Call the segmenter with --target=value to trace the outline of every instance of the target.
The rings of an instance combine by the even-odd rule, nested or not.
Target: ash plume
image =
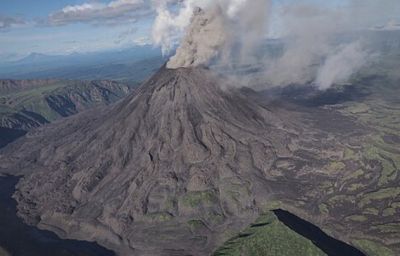
[[[338,8],[330,8],[317,6],[309,4],[291,4],[283,7],[279,14],[284,28],[281,36],[285,46],[282,55],[278,58],[264,60],[264,75],[267,86],[284,86],[292,84],[314,84],[320,89],[326,89],[338,82],[345,82],[354,73],[367,64],[371,57],[376,55],[368,47],[367,39],[364,35],[371,22],[363,16],[368,10],[366,6],[356,5],[355,0],[352,5]],[[365,10],[360,12],[361,7]]]
[[[400,1],[384,0],[380,3],[370,0],[351,0],[347,3],[333,7],[320,4],[302,3],[289,3],[277,5],[270,0],[179,0],[178,8],[173,12],[168,7],[174,0],[155,0],[155,6],[158,14],[153,28],[153,39],[156,44],[161,46],[164,53],[171,52],[175,47],[176,42],[180,42],[175,54],[167,64],[168,68],[190,67],[204,65],[213,66],[233,74],[238,73],[238,67],[255,67],[258,71],[252,74],[239,75],[242,85],[253,87],[256,83],[258,89],[295,84],[312,84],[323,90],[337,83],[344,83],[355,73],[368,64],[372,58],[378,55],[370,47],[370,37],[364,35],[373,31],[373,27],[395,20],[400,12]],[[277,57],[260,54],[267,38],[273,36],[283,44],[282,51]]]
[[[153,38],[156,44],[161,45],[164,53],[170,51],[173,47],[174,40],[180,31],[186,33],[185,34],[174,56],[167,65],[170,68],[188,67],[209,64],[216,56],[220,60],[228,63],[234,47],[239,46],[236,54],[241,62],[246,62],[253,57],[255,46],[261,42],[265,36],[264,32],[267,27],[268,16],[270,0],[231,0],[203,1],[189,0],[183,2],[182,7],[175,16],[168,11],[166,2],[156,4],[158,14],[153,29]]]
[[[229,34],[224,28],[224,23],[222,11],[219,6],[215,6],[206,12],[202,9],[198,8],[194,11],[194,15],[190,24],[185,38],[177,50],[176,54],[171,58],[167,64],[167,68],[175,69],[175,68],[195,66],[206,64],[223,50],[224,45],[226,45]]]
[[[316,82],[317,86],[321,89],[325,89],[329,88],[332,84],[344,82],[349,79],[351,75],[365,65],[365,64],[371,56],[363,48],[361,42],[355,42],[350,44],[340,47],[336,53],[328,57],[318,71]]]

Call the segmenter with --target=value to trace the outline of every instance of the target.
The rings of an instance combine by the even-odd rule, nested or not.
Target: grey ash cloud
[[[380,30],[396,30],[400,27],[397,21],[400,11],[400,0],[350,0],[344,5],[332,7],[299,1],[285,3],[271,11],[272,0],[216,0],[212,1],[192,0],[183,0],[178,12],[173,13],[169,11],[165,4],[158,4],[157,16],[153,29],[153,40],[167,51],[175,41],[176,35],[183,32],[184,36],[175,54],[168,63],[167,68],[174,68],[205,65],[213,62],[218,64],[218,69],[225,69],[234,74],[237,67],[248,65],[256,66],[259,72],[246,80],[245,84],[249,84],[249,80],[255,80],[254,84],[263,84],[267,87],[274,86],[285,86],[293,84],[309,84],[314,85],[323,90],[339,83],[346,83],[352,76],[378,56],[374,49],[370,48],[370,38],[363,35],[377,24],[386,24]],[[278,37],[283,44],[282,54],[272,58],[268,56],[262,57],[256,57],[257,49],[267,37],[270,31],[274,31],[275,24],[279,24],[279,33]],[[199,6],[204,12],[192,12]]]

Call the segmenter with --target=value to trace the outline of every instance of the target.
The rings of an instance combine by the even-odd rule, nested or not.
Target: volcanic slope
[[[53,231],[63,237],[97,241],[122,255],[208,255],[231,236],[251,223],[262,213],[278,206],[288,209],[305,218],[324,225],[335,236],[350,242],[355,238],[348,235],[348,227],[356,229],[360,239],[365,232],[374,237],[374,232],[350,219],[341,226],[341,219],[335,219],[336,212],[320,212],[319,204],[330,192],[332,196],[341,196],[341,183],[354,173],[354,168],[335,164],[349,145],[356,147],[363,135],[357,130],[363,130],[349,118],[321,110],[317,114],[328,120],[334,120],[335,127],[324,125],[313,117],[316,113],[296,111],[266,103],[259,103],[256,95],[251,92],[232,88],[227,81],[207,70],[199,68],[170,70],[162,67],[156,74],[125,100],[107,110],[100,109],[101,115],[86,112],[36,130],[1,151],[0,164],[2,172],[25,175],[17,187],[16,198],[20,215],[28,222]],[[340,214],[356,214],[359,210],[356,205],[340,206]],[[368,173],[378,172],[375,165],[365,165]]]

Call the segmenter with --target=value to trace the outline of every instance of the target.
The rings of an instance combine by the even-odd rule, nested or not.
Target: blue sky
[[[91,20],[80,21],[80,19],[68,21],[62,24],[51,24],[50,18],[52,14],[59,12],[68,6],[78,6],[95,1],[71,0],[38,0],[34,1],[28,0],[0,0],[0,57],[5,58],[17,58],[36,52],[50,54],[66,54],[74,52],[86,52],[122,48],[144,43],[148,41],[148,37],[151,29],[152,21],[151,15],[142,15],[143,18],[134,20],[127,15],[126,19],[117,20],[117,18],[104,18],[99,14]],[[128,7],[127,10],[122,9],[116,11],[115,16],[118,12],[125,13],[130,11]],[[114,1],[96,1],[96,3],[109,4]],[[132,8],[133,13],[140,13]]]
[[[85,52],[123,48],[150,42],[151,29],[154,16],[150,6],[150,0],[29,0],[0,0],[0,56],[3,60],[17,58],[27,55],[32,52],[36,52],[48,54],[66,54],[74,52]],[[333,7],[346,4],[349,0],[301,0],[301,1],[323,6],[327,5]],[[298,0],[274,0],[275,5],[301,2]]]

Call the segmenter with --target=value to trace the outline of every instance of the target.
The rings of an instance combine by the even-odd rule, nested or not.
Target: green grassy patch
[[[395,255],[392,250],[382,245],[372,241],[368,240],[357,240],[353,242],[355,245],[356,246],[362,250],[369,256],[395,256]]]
[[[399,208],[400,208],[400,202],[393,202],[395,203],[391,203],[390,207],[391,205],[391,207],[396,209]]]
[[[364,187],[364,184],[360,183],[353,183],[355,184],[350,184],[347,188],[348,191],[353,192],[358,190]]]
[[[218,200],[216,196],[214,191],[210,190],[206,191],[196,191],[187,193],[183,198],[182,202],[184,206],[191,207],[196,207],[200,205],[208,205],[216,203]]]
[[[356,152],[353,150],[349,148],[346,148],[343,153],[343,156],[345,160],[358,160],[358,156],[357,152]]]
[[[269,213],[262,216],[252,225],[235,237],[229,240],[212,255],[217,256],[227,255],[232,256],[263,256],[268,255],[275,256],[319,256],[326,255],[309,240],[299,235],[280,222],[273,213]]]
[[[328,214],[329,212],[328,206],[325,204],[323,203],[318,206],[318,207],[321,214]]]
[[[366,217],[362,215],[353,215],[345,218],[347,219],[345,220],[359,222],[364,222],[368,220],[367,217]]]
[[[338,195],[336,196],[330,197],[328,201],[329,205],[335,206],[339,204],[349,203],[353,203],[355,202],[355,198],[354,196],[342,195]]]
[[[387,188],[378,190],[378,191],[363,195],[362,198],[359,203],[359,207],[364,207],[364,206],[369,204],[373,201],[388,199],[392,199],[397,198],[400,194],[400,187],[395,187],[397,188]]]
[[[384,233],[391,233],[398,234],[400,231],[400,223],[392,223],[388,224],[385,224],[373,226],[372,229],[376,229]]]
[[[400,156],[387,151],[379,147],[374,144],[369,144],[371,145],[367,145],[364,149],[364,155],[367,159],[372,160],[377,160],[381,163],[382,167],[382,170],[381,175],[379,179],[378,186],[382,186],[393,180],[397,177],[396,166],[394,166],[392,162],[387,159],[391,159],[394,162],[400,166],[400,163],[396,163],[400,160],[397,160]]]
[[[345,169],[346,165],[344,163],[340,162],[331,162],[327,167],[329,171],[339,171]]]
[[[383,210],[382,215],[382,216],[386,217],[395,215],[396,213],[396,209],[394,208],[387,208]]]
[[[369,111],[370,109],[371,108],[367,105],[363,103],[357,103],[359,104],[355,104],[347,108],[347,111],[351,113],[352,114],[356,114],[365,113]]]
[[[199,220],[189,220],[187,223],[191,229],[191,230],[195,230],[205,227],[205,223],[204,225],[203,221]]]
[[[362,212],[365,214],[371,215],[375,215],[375,216],[379,215],[379,210],[375,208],[367,208]]]
[[[344,178],[344,181],[353,180],[351,179],[356,179],[364,175],[364,171],[361,169],[359,169],[357,170]]]
[[[45,93],[50,92],[56,89],[64,87],[69,85],[70,84],[63,82],[65,83],[58,83],[45,86],[36,87],[28,90],[24,90],[19,92],[7,94],[6,96],[8,97],[17,98],[23,98],[36,97],[44,94]]]
[[[145,216],[155,222],[164,222],[169,221],[174,217],[171,214],[162,212],[158,212],[160,213],[152,213]]]

